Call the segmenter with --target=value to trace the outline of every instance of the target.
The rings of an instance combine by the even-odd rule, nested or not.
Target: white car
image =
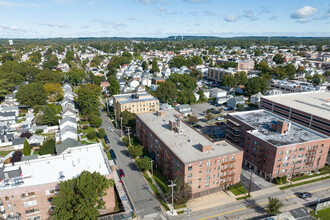
[[[109,132],[110,131],[114,131],[114,128],[112,127],[108,127]]]
[[[223,120],[225,119],[222,117],[218,117],[216,120],[218,121]]]

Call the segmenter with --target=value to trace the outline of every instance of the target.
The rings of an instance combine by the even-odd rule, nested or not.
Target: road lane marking
[[[226,212],[211,216],[202,218],[198,220],[203,220],[213,218],[215,217],[224,215],[240,211],[244,210],[258,206],[264,205],[269,203],[268,202],[264,202],[264,203],[257,204],[252,206],[246,207],[239,209]],[[311,193],[324,190],[329,189],[330,189],[330,187],[324,187],[326,188],[316,189],[318,190],[308,191]],[[296,195],[292,195],[292,196],[285,197],[285,199],[296,197]]]

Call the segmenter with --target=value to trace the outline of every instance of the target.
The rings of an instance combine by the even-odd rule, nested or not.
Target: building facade
[[[70,153],[56,156],[49,156],[41,158],[18,162],[14,164],[2,164],[0,168],[0,177],[1,181],[0,188],[0,214],[4,219],[11,217],[18,219],[38,220],[39,219],[51,219],[51,214],[54,209],[52,202],[53,197],[58,193],[58,184],[62,181],[70,179],[74,176],[79,175],[82,171],[99,172],[107,178],[112,180],[112,173],[105,154],[100,144],[94,144],[92,145],[75,147],[70,149]],[[100,211],[100,215],[112,213],[115,207],[115,201],[114,188],[110,187],[107,191],[107,195],[102,198],[106,204],[106,208]]]
[[[255,111],[241,112],[228,114],[226,133],[226,139],[231,142],[241,146],[244,150],[244,164],[252,168],[262,176],[269,180],[281,176],[291,176],[300,173],[309,173],[318,169],[324,167],[326,161],[330,143],[330,137],[298,124],[265,110],[257,110]]]
[[[144,92],[145,93],[136,93],[126,94],[114,95],[113,98],[113,104],[115,112],[116,117],[119,118],[121,113],[122,112],[126,110],[132,113],[138,114],[139,113],[154,112],[159,110],[159,100],[148,93]]]
[[[298,123],[304,126],[324,134],[330,136],[330,91],[321,91],[319,92],[312,92],[296,93],[266,96],[261,97],[260,107],[281,116]]]
[[[223,76],[228,75],[234,75],[237,71],[235,69],[231,68],[226,69],[222,68],[209,68],[208,73],[208,78],[212,80],[219,81],[221,82],[223,77]]]
[[[226,188],[230,185],[240,182],[241,167],[243,156],[243,152],[240,148],[225,141],[216,142],[212,142],[204,136],[183,122],[183,115],[175,110],[171,109],[166,111],[159,111],[156,113],[137,114],[136,129],[137,136],[140,141],[153,156],[158,168],[160,168],[169,181],[178,178],[183,178],[185,182],[191,186],[191,197],[195,198],[217,192]]]

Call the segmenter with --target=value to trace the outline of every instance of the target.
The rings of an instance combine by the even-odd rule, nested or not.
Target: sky
[[[64,37],[163,37],[184,35],[225,37],[242,36],[267,36],[330,37],[330,0],[324,0],[4,0],[0,0],[0,38],[41,38]]]

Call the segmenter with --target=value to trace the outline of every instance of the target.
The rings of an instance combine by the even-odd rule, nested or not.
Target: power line
[[[172,183],[174,182],[171,180],[171,184],[167,186],[172,188],[172,215],[174,212],[174,186],[175,186],[177,185]]]

